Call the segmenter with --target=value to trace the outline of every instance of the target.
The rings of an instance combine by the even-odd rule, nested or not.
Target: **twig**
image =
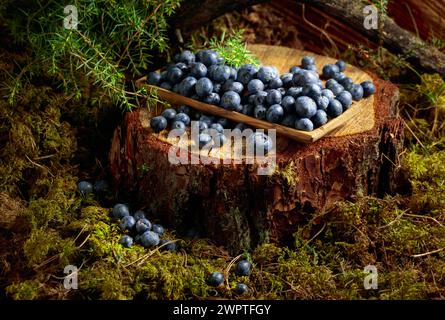
[[[407,208],[406,210],[402,211],[396,218],[387,224],[383,226],[379,226],[378,229],[382,229],[386,228],[390,226],[400,219],[408,210]]]
[[[411,257],[417,258],[426,256],[434,254],[442,251],[445,250],[445,247],[442,248],[428,252],[420,254],[412,255]]]

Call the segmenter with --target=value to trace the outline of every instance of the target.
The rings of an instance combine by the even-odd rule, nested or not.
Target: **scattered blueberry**
[[[334,64],[329,64],[324,66],[322,71],[324,79],[329,79],[334,78],[335,75],[340,72],[340,70],[338,66]]]
[[[200,133],[198,137],[198,142],[199,148],[203,148],[203,147],[208,145],[212,142],[212,138],[209,134],[205,133]]]
[[[141,234],[147,231],[151,230],[152,226],[152,225],[148,219],[144,218],[142,219],[140,219],[136,222],[135,227],[137,233]]]
[[[216,272],[212,273],[207,282],[208,282],[208,284],[214,287],[217,287],[223,284],[224,280],[225,280],[223,275],[219,272]]]
[[[113,207],[112,214],[112,215],[114,218],[121,219],[125,216],[129,216],[130,215],[130,211],[127,205],[123,204],[117,204]]]
[[[161,116],[165,118],[168,121],[172,121],[175,117],[177,113],[175,109],[169,108],[170,109],[165,109],[161,114]]]
[[[152,231],[145,231],[141,236],[140,240],[141,244],[145,247],[151,247],[156,246],[158,245],[160,241],[159,236],[158,234]]]
[[[192,64],[190,71],[190,75],[196,78],[197,79],[199,79],[206,76],[207,74],[207,68],[203,63],[199,62],[196,62]]]
[[[143,210],[140,210],[136,211],[133,215],[134,219],[137,221],[141,219],[145,219],[146,217],[146,215],[144,211]]]
[[[245,260],[242,260],[237,263],[235,270],[236,275],[241,276],[249,276],[251,272],[251,264],[249,261]]]
[[[153,130],[153,131],[157,133],[162,131],[163,130],[167,127],[167,119],[162,116],[156,116],[158,117],[153,117],[150,121],[150,126]]]
[[[342,104],[343,108],[343,110],[347,110],[352,104],[352,97],[351,93],[347,91],[344,91],[337,95],[336,99]]]
[[[272,149],[273,145],[272,139],[267,135],[261,132],[256,132],[249,136],[249,137],[247,141],[247,144],[251,150],[255,150],[256,155],[259,152],[264,154],[264,155],[268,153]]]
[[[164,228],[161,225],[157,224],[153,224],[152,227],[152,231],[156,233],[160,236],[162,236],[165,232]]]
[[[186,125],[181,121],[174,121],[171,126],[171,129],[176,131],[177,134],[180,135],[184,134],[186,129]]]
[[[203,98],[209,95],[213,90],[213,85],[211,80],[205,77],[199,79],[196,84],[195,87],[196,92],[198,96]]]
[[[77,191],[82,194],[94,193],[93,192],[93,186],[90,182],[84,181],[80,181],[77,186]]]
[[[121,238],[120,243],[121,245],[128,248],[132,246],[133,244],[133,238],[127,235],[125,235]]]
[[[161,79],[161,75],[159,73],[155,72],[150,72],[148,75],[147,79],[147,83],[150,85],[158,85]]]
[[[182,122],[186,126],[190,125],[190,118],[187,114],[183,113],[177,113],[174,119],[175,122],[178,121]]]
[[[282,96],[280,92],[279,91],[275,89],[272,89],[267,91],[266,101],[268,105],[280,104],[282,100]]]
[[[338,60],[336,63],[337,67],[339,68],[339,72],[344,72],[346,69],[346,62],[342,60]]]
[[[255,108],[253,113],[255,118],[256,118],[261,120],[266,118],[267,110],[263,105],[257,105]]]
[[[242,283],[238,283],[235,287],[234,292],[239,295],[245,294],[248,290],[248,286],[247,285]]]
[[[124,216],[121,221],[120,227],[124,230],[132,230],[136,223],[136,222],[133,216],[127,215],[129,216]]]
[[[257,79],[253,79],[251,80],[250,80],[247,86],[247,87],[249,94],[255,94],[259,92],[264,90],[264,84],[261,80]]]
[[[362,82],[361,85],[363,89],[363,97],[366,98],[372,95],[376,92],[376,88],[372,81],[364,81],[366,82]]]

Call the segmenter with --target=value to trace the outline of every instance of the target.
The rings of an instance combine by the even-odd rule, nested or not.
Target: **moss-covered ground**
[[[19,88],[16,101],[0,100],[0,297],[14,299],[200,299],[212,297],[228,298],[287,299],[445,299],[445,82],[437,75],[414,75],[410,84],[402,86],[401,116],[405,119],[407,140],[401,168],[408,182],[399,193],[381,198],[359,196],[339,204],[327,214],[316,213],[294,231],[294,244],[284,247],[267,242],[242,255],[253,263],[253,271],[250,277],[235,277],[233,262],[242,257],[234,257],[205,239],[180,239],[168,229],[169,237],[176,240],[180,249],[176,252],[143,249],[140,245],[125,249],[118,243],[121,235],[116,224],[109,217],[110,208],[115,200],[110,193],[102,197],[82,197],[75,191],[78,180],[106,178],[106,154],[112,131],[122,117],[121,112],[106,104],[96,103],[94,88],[85,83],[82,99],[76,100],[59,92],[49,79],[31,79],[26,86]],[[28,55],[2,50],[0,66],[1,90],[6,93],[23,66],[31,62]],[[67,264],[79,266],[78,290],[66,290],[63,286],[64,268]],[[378,290],[365,290],[363,284],[366,265],[376,265],[378,272]],[[205,281],[212,271],[221,271],[227,276],[225,285],[217,289],[208,286]],[[389,69],[385,55],[369,56],[376,72]],[[231,289],[239,282],[245,282],[251,289],[247,295],[238,298]],[[360,64],[364,57],[350,54],[347,60]]]

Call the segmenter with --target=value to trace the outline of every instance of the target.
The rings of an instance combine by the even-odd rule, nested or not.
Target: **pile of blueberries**
[[[251,272],[251,268],[252,266],[250,262],[246,260],[242,260],[237,263],[235,270],[235,274],[238,276],[249,276]],[[221,286],[224,282],[225,279],[223,274],[219,272],[213,272],[209,278],[208,277],[207,283],[212,286],[217,287]],[[248,287],[246,284],[242,283],[238,283],[234,289],[235,294],[243,294],[247,292],[248,291]]]
[[[331,119],[340,115],[350,107],[352,103],[368,97],[375,93],[376,89],[371,80],[358,84],[344,74],[346,63],[342,60],[324,66],[320,76],[317,71],[314,58],[307,56],[302,59],[301,65],[290,68],[289,72],[280,76],[276,68],[269,66],[257,67],[251,64],[246,64],[236,68],[224,64],[224,59],[212,50],[199,51],[196,55],[186,50],[174,57],[174,61],[169,63],[160,73],[156,72],[149,73],[147,79],[148,83],[206,103],[217,105],[227,110],[239,112],[252,117],[304,131],[311,131],[325,124]],[[231,129],[236,128],[243,130],[247,126],[242,123],[235,124],[224,118],[217,118],[194,111],[189,106],[181,106],[178,110],[168,109],[159,116],[152,119],[151,126],[157,133],[170,126],[174,129],[185,130],[191,119],[199,121],[199,128],[203,135],[200,139],[200,144],[207,144],[210,140],[207,130],[215,130],[222,135],[215,140],[224,140],[222,133],[224,128]],[[217,146],[222,141],[213,141]],[[322,79],[327,81],[324,86]]]
[[[120,243],[125,247],[130,247],[135,243],[140,244],[146,248],[158,246],[162,246],[161,248],[172,252],[176,251],[176,243],[168,239],[161,239],[165,232],[164,228],[158,224],[153,224],[148,220],[144,211],[139,210],[131,214],[129,207],[125,204],[118,203],[112,208],[112,217],[120,221],[120,226],[123,231],[128,233],[121,238]]]

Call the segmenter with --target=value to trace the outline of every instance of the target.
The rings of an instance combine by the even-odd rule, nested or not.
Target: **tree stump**
[[[198,230],[201,236],[209,238],[219,245],[223,245],[234,254],[247,250],[264,241],[281,242],[290,240],[300,221],[310,219],[312,214],[326,212],[338,201],[345,200],[358,193],[382,196],[393,191],[403,143],[403,123],[397,116],[396,107],[399,95],[396,85],[374,78],[377,89],[371,106],[361,118],[373,119],[368,121],[354,119],[336,131],[316,142],[305,145],[277,135],[276,160],[276,169],[272,175],[257,175],[257,164],[170,164],[168,155],[171,144],[164,134],[156,134],[150,129],[149,120],[152,115],[143,108],[127,113],[123,124],[115,130],[109,156],[111,173],[117,186],[136,194],[139,205],[157,217],[167,226],[183,232],[193,228]],[[250,47],[265,65],[271,61],[265,46]],[[294,55],[288,55],[286,69],[293,65],[298,65],[304,52],[293,50]],[[317,57],[318,63],[323,64],[331,58]],[[286,71],[282,65],[280,72]]]

